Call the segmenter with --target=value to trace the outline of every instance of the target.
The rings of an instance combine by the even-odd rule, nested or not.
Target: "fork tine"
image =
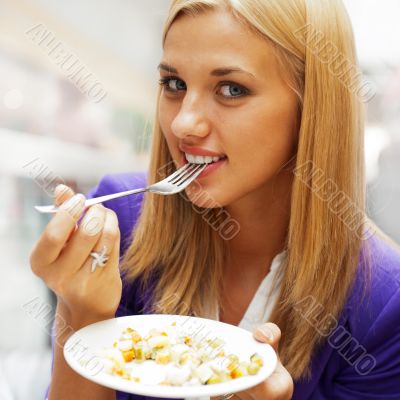
[[[186,164],[172,174],[170,175],[166,178],[165,179],[169,182],[176,177],[180,176],[186,172],[186,170],[188,170],[191,164],[188,163]]]
[[[179,174],[174,175],[176,176],[171,176],[168,180],[169,183],[174,184],[177,182],[178,182],[190,173],[195,169],[197,165],[188,163],[187,165],[186,163],[187,168]]]
[[[208,164],[203,164],[189,177],[186,178],[184,182],[180,183],[182,184],[186,187],[188,185],[193,181],[204,171]]]
[[[183,173],[178,176],[174,177],[173,179],[169,180],[169,183],[173,184],[177,184],[179,182],[183,179],[195,169],[197,168],[197,164],[190,164],[189,162],[188,167]]]
[[[186,182],[190,180],[194,180],[206,166],[205,164],[196,164],[194,167],[178,180],[177,180],[173,183],[179,186],[186,183]]]

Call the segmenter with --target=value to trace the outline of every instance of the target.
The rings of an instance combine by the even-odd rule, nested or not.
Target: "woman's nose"
[[[188,136],[195,136],[204,137],[208,135],[210,131],[210,125],[205,114],[205,106],[200,101],[190,98],[186,95],[182,102],[180,110],[172,122],[171,129],[175,136],[182,139]]]

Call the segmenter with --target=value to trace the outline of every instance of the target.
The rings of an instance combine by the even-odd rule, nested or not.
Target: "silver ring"
[[[233,394],[224,394],[226,395],[221,395],[220,398],[220,400],[227,400],[233,397],[235,395]]]
[[[105,267],[108,260],[109,260],[109,256],[107,254],[107,247],[103,245],[103,249],[99,252],[91,252],[89,256],[93,257],[91,268],[91,272],[93,273],[96,269],[98,267]]]

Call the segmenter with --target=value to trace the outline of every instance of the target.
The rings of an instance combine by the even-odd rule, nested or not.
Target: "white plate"
[[[72,369],[85,378],[101,385],[124,392],[142,395],[164,398],[187,398],[203,396],[215,396],[238,392],[252,387],[264,381],[275,369],[277,362],[276,354],[271,346],[256,341],[250,332],[232,325],[213,320],[194,317],[160,314],[150,314],[122,317],[103,321],[87,326],[76,332],[69,338],[64,347],[64,357]],[[236,354],[240,359],[249,361],[250,356],[256,352],[264,359],[264,365],[256,375],[238,378],[231,381],[209,385],[183,386],[169,386],[154,384],[158,372],[164,367],[150,360],[142,363],[132,363],[132,367],[136,369],[136,375],[140,377],[140,382],[129,381],[117,376],[109,375],[104,369],[103,359],[99,355],[104,348],[112,348],[113,344],[120,336],[123,330],[129,327],[136,329],[142,336],[146,335],[151,328],[161,328],[172,324],[173,321],[198,339],[204,340],[208,339],[221,338],[225,343],[224,349],[227,354]]]

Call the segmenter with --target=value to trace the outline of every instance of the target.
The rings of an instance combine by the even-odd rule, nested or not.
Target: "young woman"
[[[174,0],[171,6],[164,32],[164,51],[159,67],[161,79],[149,173],[106,176],[88,196],[98,196],[156,182],[187,162],[206,163],[214,161],[185,192],[174,196],[145,195],[119,199],[89,209],[82,219],[84,197],[60,185],[55,192],[55,202],[64,208],[49,223],[31,255],[32,268],[58,296],[54,343],[54,366],[48,399],[138,399],[142,398],[102,388],[76,375],[64,362],[61,347],[72,331],[95,321],[125,315],[156,312],[191,315],[213,318],[252,330],[257,340],[272,344],[281,358],[275,373],[259,386],[234,395],[233,399],[400,399],[400,252],[365,216],[362,105],[366,91],[360,79],[350,22],[340,0]],[[93,253],[106,249],[108,261],[92,272]]]

